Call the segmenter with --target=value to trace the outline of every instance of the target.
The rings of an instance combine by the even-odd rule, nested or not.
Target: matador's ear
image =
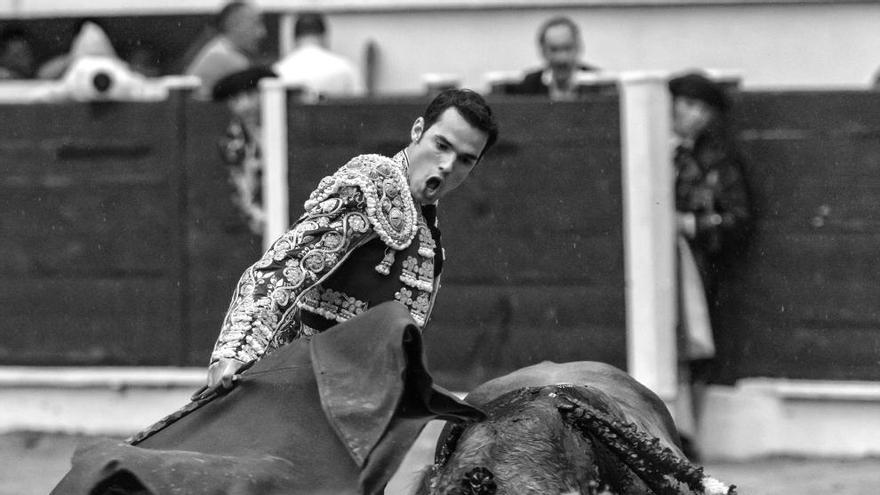
[[[422,135],[424,131],[424,126],[425,122],[423,117],[418,117],[415,121],[411,129],[411,141],[415,142],[420,140]]]

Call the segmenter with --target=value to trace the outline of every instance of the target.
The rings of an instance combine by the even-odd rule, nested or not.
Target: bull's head
[[[561,494],[599,495],[604,494],[734,494],[733,489],[703,476],[702,469],[694,465],[634,424],[625,421],[611,398],[592,387],[552,385],[519,389],[505,394],[483,406],[488,414],[488,420],[470,425],[447,425],[440,437],[434,463],[424,474],[418,493],[422,495]]]

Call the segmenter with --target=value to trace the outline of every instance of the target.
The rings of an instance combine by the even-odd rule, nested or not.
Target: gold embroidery
[[[386,276],[390,275],[390,269],[394,262],[395,258],[395,250],[390,247],[386,247],[383,259],[379,264],[375,266],[375,270],[379,273]]]
[[[405,288],[401,288],[395,295],[395,299],[407,306],[415,322],[422,328],[426,323],[428,314],[430,308],[430,298],[428,294],[424,293],[419,293],[414,299],[412,290]]]
[[[327,288],[315,287],[307,292],[303,297],[299,305],[301,309],[309,311],[325,318],[329,320],[341,323],[361,313],[367,309],[367,303],[359,300],[342,292]]]
[[[402,264],[402,271],[400,277],[401,282],[409,286],[428,293],[433,292],[433,263],[430,259],[425,261],[420,265],[416,257],[408,256]]]
[[[432,236],[428,227],[422,222],[420,222],[419,235],[419,243],[418,254],[426,258],[434,258],[435,254],[436,244]]]
[[[396,249],[401,250],[409,246],[416,234],[419,214],[409,190],[407,178],[404,172],[404,153],[400,153],[392,159],[379,155],[362,155],[354,158],[332,175],[324,177],[305,204],[306,211],[310,211],[340,191],[353,186],[359,187],[363,192],[366,204],[366,215],[375,230],[384,243]]]

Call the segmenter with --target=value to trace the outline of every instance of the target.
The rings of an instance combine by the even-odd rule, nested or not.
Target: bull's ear
[[[467,425],[460,422],[450,423],[445,424],[438,438],[435,453],[434,465],[441,466],[445,465],[452,453],[457,447],[458,442]]]

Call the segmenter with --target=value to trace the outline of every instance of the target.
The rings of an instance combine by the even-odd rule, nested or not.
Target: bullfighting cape
[[[485,416],[478,409],[464,403],[434,384],[425,368],[420,332],[407,309],[397,302],[387,302],[315,336],[294,341],[256,362],[229,393],[210,400],[184,415],[174,414],[135,437],[137,445],[106,439],[79,448],[74,455],[71,468],[52,493],[58,495],[144,494],[167,495],[228,494],[246,495],[287,494],[379,494],[426,423],[431,419],[480,420]]]
[[[423,328],[430,315],[437,288],[443,256],[433,206],[417,207],[410,192],[406,172],[408,166],[405,151],[392,158],[376,155],[362,155],[354,158],[335,173],[322,179],[304,206],[305,212],[288,232],[282,235],[257,262],[246,270],[238,283],[212,355],[212,362],[225,357],[250,362],[296,338],[312,335],[351,318],[382,302],[397,301],[406,306],[416,324]]]

